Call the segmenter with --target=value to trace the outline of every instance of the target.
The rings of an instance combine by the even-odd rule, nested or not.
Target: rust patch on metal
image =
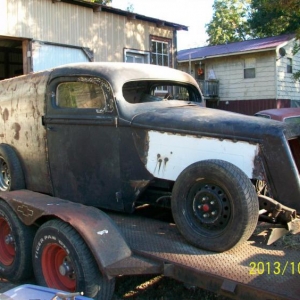
[[[262,161],[261,149],[259,148],[258,154],[257,152],[254,159],[253,177],[253,178],[265,181],[267,181],[266,174],[266,173],[263,162]]]
[[[11,129],[15,131],[14,135],[14,139],[19,140],[20,136],[19,131],[20,133],[21,127],[19,123],[13,123],[11,127]]]
[[[2,118],[5,123],[9,118],[9,112],[7,108],[5,108],[2,114]]]
[[[158,153],[157,156],[157,161],[154,172],[155,174],[157,167],[158,169],[158,174],[161,170],[164,171],[166,169],[167,163],[169,160],[169,158],[167,157],[160,156],[162,155]],[[172,154],[172,152],[169,153]]]
[[[130,185],[134,190],[135,195],[137,196],[146,188],[150,181],[151,180],[131,180],[130,183]]]
[[[149,148],[149,131],[141,130],[134,130],[132,134],[136,149],[142,162],[146,165],[147,164]]]

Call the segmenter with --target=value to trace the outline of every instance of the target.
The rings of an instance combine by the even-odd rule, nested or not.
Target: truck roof
[[[52,69],[51,74],[51,79],[60,76],[70,76],[70,74],[100,76],[107,79],[112,85],[116,92],[124,83],[138,79],[148,80],[146,79],[157,80],[169,80],[183,82],[192,84],[197,87],[198,85],[194,78],[187,73],[167,67],[148,64],[130,63],[108,62],[91,62],[87,63],[76,63],[64,65]]]

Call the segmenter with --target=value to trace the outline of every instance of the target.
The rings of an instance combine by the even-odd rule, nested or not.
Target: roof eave
[[[135,19],[145,21],[152,23],[155,23],[157,27],[163,27],[161,26],[170,27],[177,31],[182,30],[188,31],[188,26],[171,22],[165,20],[161,20],[156,18],[148,17],[144,15],[138,14],[132,12],[126,11],[109,6],[97,4],[92,2],[89,2],[81,0],[60,0],[54,2],[64,2],[70,4],[86,7],[93,9],[94,12],[107,12],[127,17],[129,19]]]
[[[207,59],[222,57],[228,56],[232,56],[241,55],[260,52],[264,52],[274,50],[276,51],[277,47],[271,47],[273,48],[261,49],[257,50],[257,49],[245,51],[235,52],[230,53],[226,53],[215,55],[210,56],[210,55],[207,56],[194,58],[192,59],[178,60],[178,62],[183,63],[181,62],[197,61]]]
[[[256,49],[244,51],[234,52],[220,54],[209,56],[199,57],[191,59],[178,60],[179,63],[192,61],[196,61],[213,58],[223,57],[228,56],[232,56],[244,54],[248,54],[253,53],[270,51],[274,50],[277,54],[279,48],[286,46],[287,44],[292,42],[296,40],[296,38],[292,38],[292,39],[285,41],[275,46],[267,48],[261,49]]]

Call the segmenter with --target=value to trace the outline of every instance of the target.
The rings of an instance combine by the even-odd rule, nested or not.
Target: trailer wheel
[[[17,282],[29,278],[33,275],[31,255],[33,239],[36,230],[32,227],[24,225],[18,218],[14,212],[7,203],[0,199],[0,276],[5,278],[13,282]]]
[[[50,220],[41,226],[37,232],[34,240],[33,251],[33,266],[36,280],[39,285],[45,286],[71,292],[84,292],[84,295],[96,299],[110,299],[114,293],[115,280],[106,278],[101,274],[94,258],[92,254],[84,241],[74,228],[68,224],[60,220]]]
[[[25,187],[25,182],[21,164],[15,152],[12,147],[6,144],[0,144],[0,191],[6,191],[24,189]]]
[[[259,207],[258,200],[255,190],[251,182],[245,174],[238,168],[232,164],[221,160],[208,160],[195,163],[185,169],[179,176],[174,185],[171,204],[173,216],[176,224],[179,230],[182,234],[191,244],[204,249],[218,252],[222,252],[230,249],[242,242],[246,241],[252,234],[257,224]]]

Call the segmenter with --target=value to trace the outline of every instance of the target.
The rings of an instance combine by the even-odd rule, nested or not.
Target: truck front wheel
[[[84,241],[74,228],[68,224],[60,220],[51,220],[42,225],[37,232],[34,240],[33,249],[33,267],[37,283],[40,285],[71,292],[84,292],[85,296],[95,299],[109,299],[113,296],[115,282],[114,279],[108,279],[101,274],[94,258]]]
[[[192,244],[200,248],[213,251],[220,252],[226,251],[247,240],[253,232],[257,224],[259,212],[259,208],[258,199],[254,187],[248,177],[238,168],[234,165],[225,161],[219,160],[208,160],[195,163],[185,169],[179,176],[174,185],[171,204],[173,216],[176,224],[179,230],[186,239]]]
[[[12,147],[6,144],[0,144],[0,191],[6,191],[24,189],[25,187],[25,182],[21,164],[18,158],[16,153]]]

